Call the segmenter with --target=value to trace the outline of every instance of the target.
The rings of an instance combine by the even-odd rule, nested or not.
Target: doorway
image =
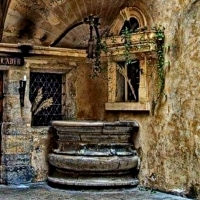
[[[0,71],[0,165],[3,163],[1,163],[2,157],[2,135],[1,131],[2,127],[1,126],[2,126],[3,114],[3,100],[4,96],[3,89],[3,71]]]

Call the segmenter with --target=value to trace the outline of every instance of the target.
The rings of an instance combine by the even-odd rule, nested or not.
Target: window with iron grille
[[[31,125],[34,126],[45,126],[49,125],[52,120],[61,120],[62,118],[62,74],[45,73],[41,73],[31,72],[30,77],[30,92],[29,97],[32,104],[31,113],[32,111],[32,120]]]

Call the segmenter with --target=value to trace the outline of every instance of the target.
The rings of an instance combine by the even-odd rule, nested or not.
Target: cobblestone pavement
[[[188,198],[184,198],[179,196],[172,195],[159,192],[152,193],[150,190],[142,190],[137,187],[133,188],[113,189],[92,189],[88,190],[84,189],[59,189],[51,187],[44,183],[36,184],[14,186],[10,186],[0,185],[0,200],[68,200],[66,199],[73,200],[188,200]]]

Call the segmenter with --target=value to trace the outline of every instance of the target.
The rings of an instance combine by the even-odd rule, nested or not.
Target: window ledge
[[[150,107],[149,102],[143,102],[145,103],[139,102],[107,102],[105,105],[105,110],[116,111],[150,111]]]

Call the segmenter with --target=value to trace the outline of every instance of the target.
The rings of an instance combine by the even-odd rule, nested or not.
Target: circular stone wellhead
[[[129,122],[123,121],[112,122],[86,121],[53,121],[52,125],[56,131],[58,137],[57,142],[58,146],[48,157],[49,162],[54,168],[54,173],[48,176],[48,182],[56,184],[73,186],[71,185],[84,186],[116,186],[137,185],[138,181],[134,174],[136,174],[138,163],[138,156],[131,139],[133,134],[137,133],[139,126],[137,122],[133,121]]]

